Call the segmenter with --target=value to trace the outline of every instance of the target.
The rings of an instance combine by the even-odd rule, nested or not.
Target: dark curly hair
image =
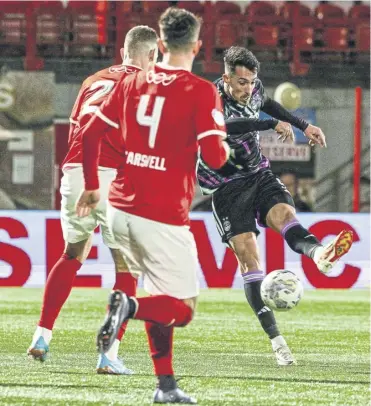
[[[253,72],[258,72],[260,68],[260,63],[252,52],[247,49],[243,47],[233,46],[225,51],[224,55],[225,73],[235,73],[236,66],[243,66],[249,70]]]
[[[201,18],[197,17],[192,13],[184,9],[180,9],[175,7],[170,7],[161,15],[159,20],[160,34],[161,38],[169,50],[174,52],[187,51],[190,44],[197,41],[199,34],[202,22]]]

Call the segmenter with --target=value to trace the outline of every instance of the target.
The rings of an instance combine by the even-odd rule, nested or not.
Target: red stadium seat
[[[241,13],[241,9],[237,4],[226,1],[217,1],[214,6],[215,12],[221,15],[230,15],[228,16],[235,15],[240,15]]]
[[[294,9],[298,3],[299,5],[299,13],[301,17],[309,17],[311,16],[311,12],[310,8],[298,1],[286,1],[281,7],[279,10],[279,15],[285,19],[283,20],[292,21]]]
[[[325,48],[336,51],[340,51],[348,48],[348,29],[344,27],[326,27],[323,34],[323,37]]]
[[[314,28],[312,27],[300,27],[298,36],[295,38],[296,44],[300,49],[301,50],[310,50],[313,48]]]
[[[319,4],[316,8],[314,12],[315,16],[320,20],[330,19],[337,18],[341,18],[345,17],[345,13],[343,9],[339,6],[332,4],[327,3],[323,4]]]
[[[186,9],[197,15],[201,16],[204,14],[205,10],[204,4],[202,4],[198,1],[179,1],[177,5],[177,7]]]
[[[263,25],[255,25],[252,31],[252,35],[253,45],[260,48],[264,51],[264,48],[274,48],[277,46],[278,38],[279,31],[277,26]]]
[[[351,7],[348,13],[349,18],[353,20],[363,21],[368,22],[370,21],[370,5],[362,4],[358,5],[355,5]]]
[[[67,14],[60,1],[46,1],[44,2],[39,2],[35,4],[36,22],[36,41],[38,45],[52,45],[63,44],[67,31]]]
[[[158,16],[162,13],[169,7],[169,3],[166,1],[144,1],[143,4],[143,11],[148,14],[153,14],[157,16]]]
[[[245,29],[245,25],[242,21],[242,16],[240,7],[236,4],[225,1],[219,1],[214,5],[215,19],[215,46],[219,49],[227,48],[231,46],[239,44],[244,35]]]
[[[26,37],[26,11],[27,3],[23,2],[1,1],[0,6],[0,43],[6,45],[24,45]]]
[[[277,18],[276,9],[270,2],[262,1],[252,1],[247,7],[245,11],[245,15],[247,15],[249,24],[263,23],[267,24],[270,23],[277,22]]]
[[[339,6],[328,3],[323,4],[319,4],[316,8],[314,12],[315,16],[319,22],[326,26],[348,26],[348,22],[349,22],[348,18],[345,14],[344,10]]]
[[[363,24],[356,27],[356,47],[359,52],[370,52],[370,25],[368,24]]]
[[[90,1],[70,1],[68,4],[68,9],[71,15],[72,20],[72,24],[73,42],[76,44],[99,44],[98,32],[97,5],[98,2]]]
[[[68,10],[71,16],[71,38],[72,52],[83,53],[99,54],[99,45],[107,45],[107,22],[106,15],[107,10],[97,10],[104,2],[92,1],[70,1],[68,4]]]

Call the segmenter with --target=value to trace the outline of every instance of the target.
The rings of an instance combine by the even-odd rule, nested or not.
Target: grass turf
[[[370,404],[369,291],[344,291],[307,291],[298,308],[286,313],[276,313],[281,330],[298,361],[298,365],[293,367],[277,367],[269,342],[247,304],[242,290],[208,290],[201,293],[196,318],[188,328],[177,329],[175,336],[175,369],[178,377],[182,377],[179,386],[196,397],[201,405],[256,405],[269,406],[314,405],[365,406]],[[95,373],[96,354],[95,349],[95,333],[103,318],[108,291],[101,289],[74,289],[56,324],[49,359],[43,364],[26,358],[25,353],[30,343],[39,314],[42,290],[3,288],[0,292],[0,405],[150,405],[155,384],[143,324],[137,320],[130,323],[120,351],[127,365],[135,370],[136,376],[102,376]]]

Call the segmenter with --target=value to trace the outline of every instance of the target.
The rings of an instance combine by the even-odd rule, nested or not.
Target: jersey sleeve
[[[197,96],[197,100],[195,104],[196,110],[195,124],[196,128],[197,140],[199,141],[204,138],[211,135],[217,135],[226,138],[226,131],[222,106],[222,102],[215,86],[211,83],[207,83],[199,90],[200,92]]]
[[[71,112],[69,119],[70,124],[68,142],[69,147],[71,147],[71,144],[74,138],[75,130],[77,129],[75,128],[79,126],[79,117],[82,105],[84,100],[85,94],[86,89],[85,82],[84,82],[81,87],[78,94]]]
[[[201,156],[204,162],[210,167],[214,169],[217,169],[223,166],[228,159],[230,152],[228,145],[223,141],[226,137],[226,131],[224,117],[222,107],[222,102],[215,86],[210,83],[210,84],[201,91],[202,97],[199,98],[199,102],[196,106],[197,110],[196,115],[196,127],[197,139],[199,143]],[[209,137],[213,135],[215,137]]]
[[[99,188],[98,167],[100,148],[102,137],[111,127],[118,129],[119,127],[119,112],[121,104],[121,96],[122,91],[120,82],[116,87],[109,97],[95,112],[88,122],[80,127],[79,131],[82,132],[83,158],[83,168],[85,183],[85,190],[95,190]]]

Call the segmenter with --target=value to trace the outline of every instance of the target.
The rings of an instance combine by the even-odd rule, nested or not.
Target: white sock
[[[283,345],[288,345],[283,337],[283,336],[280,335],[276,337],[272,339],[271,338],[272,347],[274,351],[279,347]]]
[[[115,340],[108,352],[105,353],[106,357],[111,361],[115,361],[117,360],[119,348],[120,342],[118,339],[115,339]]]
[[[313,256],[313,260],[317,265],[318,263],[318,262],[323,253],[324,249],[324,247],[320,246],[316,248],[315,248]]]
[[[52,338],[52,330],[47,329],[39,326],[38,325],[33,336],[31,347],[32,349],[36,344],[37,340],[42,336],[48,346]]]

